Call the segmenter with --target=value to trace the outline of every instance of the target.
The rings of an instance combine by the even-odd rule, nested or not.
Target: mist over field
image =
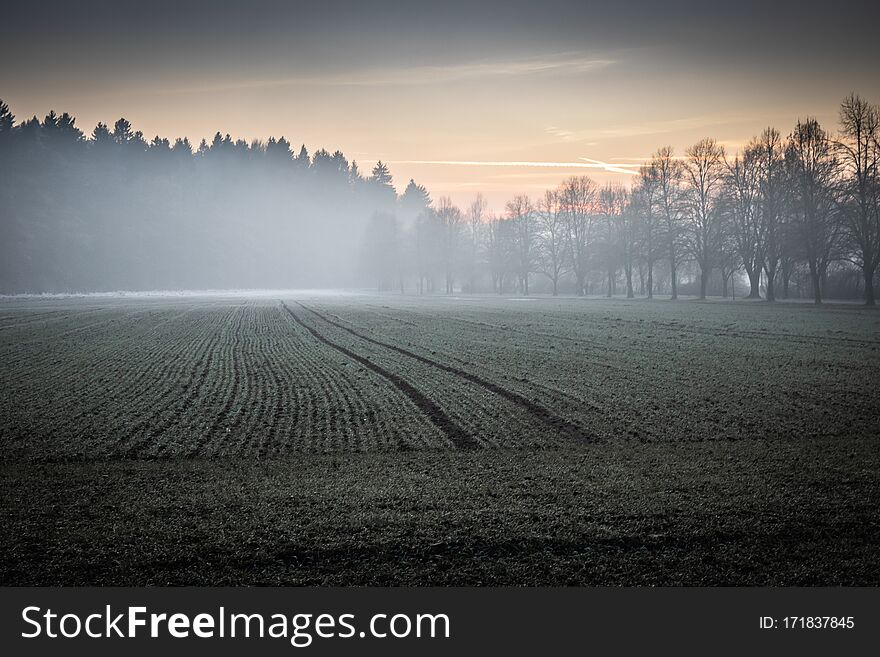
[[[770,126],[733,154],[714,138],[703,138],[678,155],[671,146],[662,147],[636,168],[618,168],[631,180],[601,185],[588,175],[571,175],[536,197],[517,193],[496,213],[480,191],[462,209],[448,195],[433,199],[429,190],[411,179],[398,195],[390,168],[380,160],[366,174],[340,151],[294,149],[284,137],[248,142],[219,133],[194,148],[187,139],[147,138],[122,117],[111,128],[100,122],[87,138],[68,112],[17,122],[9,106],[0,100],[0,190],[4,236],[0,272],[0,294],[215,289],[366,288],[401,293],[552,293],[648,296],[658,294],[736,297],[738,283],[750,298],[861,298],[873,306],[880,248],[880,108],[853,93],[840,103],[838,133],[828,131],[814,118],[799,120],[787,138]]]

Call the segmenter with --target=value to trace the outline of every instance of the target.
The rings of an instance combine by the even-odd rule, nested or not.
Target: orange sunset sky
[[[20,119],[54,110],[75,114],[79,127],[89,134],[97,122],[126,117],[149,138],[187,136],[195,143],[219,131],[247,139],[286,136],[296,147],[340,149],[367,172],[378,158],[388,162],[399,192],[411,177],[428,187],[434,198],[447,194],[464,206],[481,190],[496,212],[516,192],[536,196],[571,174],[589,174],[599,181],[629,181],[635,168],[658,147],[670,143],[678,152],[705,135],[717,138],[731,154],[768,124],[786,134],[799,116],[814,115],[829,128],[836,128],[838,102],[852,90],[875,102],[880,100],[877,46],[868,28],[836,15],[832,4],[819,2],[737,3],[734,8],[691,3],[495,2],[413,6],[399,2],[305,4],[261,1],[227,10],[225,3],[157,1],[146,6],[93,2],[69,4],[51,2],[12,10],[0,28],[8,63],[0,73],[0,96]]]

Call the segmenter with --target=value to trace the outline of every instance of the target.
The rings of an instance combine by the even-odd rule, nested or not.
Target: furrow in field
[[[165,420],[166,414],[193,383],[196,371],[192,364],[193,359],[198,363],[209,343],[203,338],[212,332],[215,311],[199,307],[199,313],[167,328],[164,322],[162,330],[152,329],[142,341],[131,334],[120,349],[122,361],[116,369],[116,380],[123,384],[119,390],[107,388],[106,395],[112,395],[112,408],[104,414],[107,435],[113,437],[106,441],[108,445],[107,456],[129,455],[130,444],[142,441],[149,450],[155,449],[156,437],[152,435],[152,428]]]
[[[572,442],[568,437],[532,414],[526,409],[503,398],[484,388],[389,349],[366,341],[323,321],[310,313],[304,313],[303,318],[320,324],[339,336],[332,339],[405,379],[445,410],[450,418],[484,447],[525,448],[541,449],[561,447]]]
[[[560,332],[587,331],[609,339],[603,350],[603,340],[594,341],[596,349],[615,361],[614,366],[597,370],[579,367],[585,360],[582,354],[532,341],[511,337],[522,330],[518,327],[500,350],[494,336],[447,330],[435,311],[418,329],[432,335],[431,347],[453,359],[472,353],[472,367],[485,368],[519,382],[514,386],[555,390],[564,397],[600,405],[605,420],[617,419],[618,435],[632,435],[640,439],[715,440],[764,439],[775,435],[794,436],[807,434],[848,435],[848,428],[834,425],[833,418],[859,407],[854,416],[870,417],[877,409],[862,393],[865,380],[872,380],[876,371],[875,349],[858,352],[849,340],[817,351],[801,341],[792,342],[741,340],[734,336],[697,338],[690,334],[662,333],[655,338],[655,313],[682,313],[682,307],[664,304],[628,306],[611,302],[596,313],[543,310],[531,314],[510,310],[475,311],[478,316],[497,317],[499,323],[527,327],[545,324]],[[808,332],[814,333],[831,325],[825,316],[810,309],[791,317],[799,309],[746,306],[734,309],[724,306],[701,306],[690,322],[729,323],[734,320],[759,324],[772,320],[795,329],[809,319]],[[869,334],[874,316],[847,312],[847,324],[839,322],[835,325],[851,332]],[[408,333],[387,321],[376,330],[386,329],[395,338]],[[406,308],[409,317],[419,320],[427,315],[423,305],[416,311]],[[783,379],[773,374],[782,369],[788,373]],[[357,311],[346,305],[346,317]],[[630,312],[638,319],[620,318]]]
[[[264,331],[258,332],[259,338],[256,345],[255,354],[258,358],[256,365],[256,372],[265,375],[267,379],[260,389],[264,393],[261,402],[261,413],[248,427],[248,431],[258,438],[256,445],[257,457],[265,457],[269,455],[270,446],[279,436],[289,432],[290,428],[285,421],[285,405],[291,410],[295,418],[300,405],[294,391],[286,382],[273,363],[273,348],[276,342],[269,331],[269,321],[274,314],[263,308],[261,326]]]
[[[659,339],[652,337],[654,321],[650,319],[633,321],[619,316],[540,312],[533,315],[509,312],[498,317],[503,323],[522,322],[525,327],[548,322],[562,332],[571,325],[573,330],[597,332],[603,339],[591,339],[578,332],[574,343],[591,347],[587,350],[560,350],[543,340],[507,339],[502,351],[494,338],[477,331],[468,336],[442,329],[442,323],[425,319],[425,326],[413,321],[416,329],[436,334],[435,348],[447,357],[476,368],[488,368],[502,378],[515,380],[514,386],[539,389],[566,402],[601,408],[601,415],[590,415],[589,425],[594,427],[596,417],[609,427],[609,435],[634,436],[640,439],[665,438],[671,431],[669,426],[656,420],[662,406],[681,409],[677,417],[687,420],[688,430],[677,433],[701,439],[734,439],[764,435],[762,415],[748,412],[758,402],[726,403],[720,416],[717,400],[741,399],[745,394],[761,400],[760,405],[774,409],[794,406],[793,413],[780,413],[782,431],[799,433],[797,419],[817,407],[853,403],[861,398],[860,382],[873,376],[873,360],[848,356],[847,376],[832,388],[840,403],[829,397],[829,387],[813,376],[798,381],[797,367],[783,383],[757,373],[776,367],[790,368],[805,356],[818,371],[840,362],[840,355],[829,351],[805,352],[799,341],[784,345],[773,341],[740,341],[731,337],[723,341],[676,340],[672,335]],[[467,325],[477,325],[532,337],[537,331],[443,316]],[[717,376],[717,367],[702,368],[702,376],[693,376],[707,359],[723,361],[727,376]],[[669,306],[638,307],[639,314],[644,310],[676,310]],[[477,357],[477,364],[464,362],[459,355],[467,353]],[[406,309],[410,317],[422,320],[426,313]],[[701,313],[729,311],[725,308],[701,307]],[[606,363],[587,356],[598,353],[605,354]],[[719,318],[710,314],[710,322],[727,321],[722,313]],[[392,336],[401,332],[390,325]],[[613,332],[615,340],[604,339]],[[841,345],[839,349],[850,351],[850,347]],[[392,320],[386,313],[376,313]]]
[[[181,433],[191,434],[196,430],[195,440],[188,446],[189,456],[199,456],[207,453],[228,454],[233,442],[232,433],[238,414],[232,412],[237,402],[241,402],[247,385],[242,371],[244,327],[250,311],[248,305],[242,304],[235,314],[231,323],[218,330],[219,344],[211,364],[205,371],[199,396],[189,408],[184,408],[174,428]],[[192,418],[197,412],[206,426],[201,432],[193,425]],[[163,440],[163,445],[167,448],[168,442]]]
[[[141,344],[139,339],[150,326],[146,322],[129,321],[111,332],[95,333],[73,343],[55,345],[47,351],[49,358],[42,366],[24,367],[27,376],[21,376],[22,368],[10,373],[14,380],[6,380],[6,389],[11,392],[4,401],[12,406],[5,411],[6,419],[0,432],[26,454],[43,451],[54,458],[64,458],[92,452],[94,446],[102,452],[124,433],[114,431],[113,413],[117,411],[126,419],[137,411],[146,395],[143,389],[137,390],[135,403],[130,403],[121,396],[119,386],[133,368],[150,363],[134,348]],[[42,385],[51,380],[51,386]]]
[[[354,352],[347,348],[330,340],[315,329],[305,324],[290,307],[282,301],[282,306],[285,310],[296,323],[306,329],[316,340],[354,360],[373,372],[386,379],[412,401],[449,439],[457,449],[471,449],[478,446],[478,442],[451,419],[441,407],[399,375]],[[400,449],[406,449],[410,446],[406,443],[400,443]]]
[[[126,435],[120,435],[121,443],[110,451],[135,456],[155,456],[160,449],[163,453],[169,447],[168,440],[173,437],[184,444],[190,440],[181,430],[181,417],[193,410],[205,387],[209,383],[211,370],[222,346],[222,327],[240,312],[240,306],[235,306],[218,317],[212,313],[211,320],[204,333],[193,336],[194,347],[174,372],[175,376],[168,381],[164,390],[153,402],[140,421],[131,427],[126,427]],[[173,429],[175,436],[168,436]],[[186,376],[185,383],[180,382]]]
[[[45,324],[53,322],[69,322],[73,317],[81,318],[92,313],[97,313],[108,309],[103,307],[96,308],[71,310],[63,309],[56,309],[46,310],[39,312],[29,312],[25,315],[19,314],[6,315],[1,320],[0,331],[7,331],[21,329],[26,329],[37,324]]]
[[[544,363],[532,364],[529,359],[542,352],[534,347],[541,342],[505,343],[505,348],[499,352],[497,339],[487,336],[486,329],[510,332],[527,338],[539,335],[578,344],[589,343],[588,339],[533,332],[451,316],[443,315],[443,320],[452,320],[463,323],[474,335],[461,336],[455,333],[453,345],[447,344],[446,339],[453,339],[451,332],[440,332],[444,339],[433,346],[433,352],[442,352],[446,360],[460,364],[467,370],[493,374],[491,380],[505,381],[505,385],[518,387],[523,395],[539,392],[542,398],[551,398],[554,410],[559,414],[563,413],[575,423],[587,422],[594,436],[614,437],[645,436],[645,430],[634,426],[631,410],[611,408],[598,402],[588,393],[596,393],[592,385],[571,385],[587,365],[595,372],[616,371],[625,376],[668,381],[672,380],[668,374],[649,372],[623,364],[589,358],[581,351],[576,354],[577,371],[564,383],[563,373],[570,359],[555,360],[548,376],[535,374]],[[436,316],[430,325],[420,323],[401,319],[370,309],[371,314],[402,323],[417,330],[437,332]],[[479,362],[468,361],[462,354],[479,350]],[[353,320],[340,318],[353,325],[358,326]],[[499,353],[507,357],[502,361],[498,360]],[[584,417],[584,410],[590,414]]]
[[[232,426],[235,422],[235,402],[241,400],[240,393],[246,385],[240,373],[243,346],[242,341],[246,331],[244,327],[251,310],[248,303],[244,302],[236,305],[232,313],[224,317],[216,326],[216,346],[202,373],[201,382],[188,404],[180,408],[173,421],[159,437],[157,456],[164,457],[183,455],[188,457],[213,456],[227,453],[233,441]]]
[[[477,385],[494,394],[521,407],[550,427],[574,440],[581,441],[591,438],[587,431],[537,402],[527,398],[520,394],[468,371],[432,359],[399,346],[376,339],[330,318],[324,314],[297,302],[301,306],[326,322],[363,340],[394,351],[422,363],[449,373],[470,383]]]
[[[274,416],[283,418],[282,426],[273,426],[271,432],[261,438],[262,451],[274,455],[307,450],[323,452],[332,451],[399,449],[399,445],[428,447],[445,444],[446,440],[436,427],[421,415],[409,399],[387,385],[387,380],[360,366],[319,342],[298,324],[290,322],[288,314],[275,305],[265,323],[266,343],[264,369],[279,380],[273,387],[279,400],[273,403]]]
[[[138,414],[144,393],[144,387],[161,388],[175,366],[191,347],[189,342],[152,336],[158,327],[144,324],[148,329],[140,336],[141,323],[131,323],[126,328],[126,340],[108,341],[113,346],[93,363],[93,367],[87,373],[77,370],[76,375],[83,384],[91,378],[90,395],[83,390],[69,407],[79,409],[76,413],[67,415],[67,421],[58,426],[61,433],[73,433],[88,425],[92,433],[111,427],[120,416],[127,422],[133,413]],[[171,319],[178,319],[192,311],[190,309],[176,315]],[[197,333],[200,325],[193,325]],[[69,390],[78,390],[74,384]],[[160,325],[172,320],[164,320]]]
[[[296,442],[306,437],[311,441],[315,435],[330,436],[326,428],[327,422],[343,410],[339,405],[349,403],[344,400],[358,399],[356,420],[346,443],[335,439],[336,443],[355,450],[398,449],[399,445],[418,447],[431,447],[451,445],[445,435],[428,418],[423,415],[410,399],[388,384],[387,380],[318,341],[299,324],[291,323],[287,312],[276,312],[276,320],[285,324],[273,327],[274,334],[288,337],[279,342],[279,359],[274,363],[282,374],[288,372],[293,379],[291,386],[309,405],[311,412],[304,414],[306,421],[297,427],[292,440]]]
[[[267,370],[261,366],[264,354],[265,335],[263,331],[266,309],[253,305],[249,309],[248,318],[242,342],[242,349],[237,355],[241,357],[240,372],[244,379],[244,387],[241,400],[237,400],[235,406],[237,411],[231,423],[229,432],[230,452],[241,456],[260,455],[263,436],[271,431],[271,425],[267,420],[270,405],[276,397],[272,378]]]
[[[630,340],[624,345],[609,345],[607,338],[591,337],[582,332],[571,335],[560,335],[552,332],[527,330],[444,314],[442,318],[444,322],[451,321],[462,324],[477,331],[478,335],[483,335],[486,329],[535,339],[531,345],[540,344],[544,340],[553,340],[580,347],[594,348],[589,357],[587,350],[578,350],[577,357],[580,364],[633,374],[665,383],[683,383],[687,381],[676,377],[666,361],[654,358],[651,370],[626,364],[627,359],[618,358],[624,352],[630,359],[634,351],[652,357],[656,357],[656,347],[638,345]],[[389,314],[376,311],[370,311],[379,316],[422,330],[427,329],[426,325],[436,321],[436,316],[423,317],[423,323],[401,319]],[[596,358],[597,351],[607,355],[603,358]],[[407,309],[410,313],[415,312]]]
[[[37,365],[49,355],[46,346],[57,347],[57,342],[86,339],[90,336],[81,337],[82,332],[93,332],[98,327],[115,328],[116,324],[125,321],[128,316],[139,315],[149,312],[148,310],[130,310],[121,315],[114,313],[109,317],[80,326],[65,329],[56,333],[42,333],[38,336],[27,339],[22,339],[16,335],[4,334],[2,341],[6,346],[0,350],[0,356],[4,357],[12,366],[20,363],[15,356],[5,356],[9,352],[21,352],[22,347],[29,345],[34,346],[31,350],[20,355],[31,365]]]

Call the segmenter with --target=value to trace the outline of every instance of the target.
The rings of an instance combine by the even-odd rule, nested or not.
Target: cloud
[[[563,140],[567,141],[571,140],[574,135],[574,133],[568,130],[555,126],[548,126],[543,130],[548,134],[559,137]]]
[[[657,135],[692,130],[698,128],[719,126],[754,121],[756,117],[748,117],[740,115],[706,115],[704,116],[695,116],[678,119],[625,124],[599,129],[572,130],[550,125],[543,130],[547,133],[559,137],[565,141],[581,141],[589,139],[622,138]],[[586,142],[586,145],[595,145],[597,142]]]
[[[539,75],[580,75],[616,64],[614,60],[590,57],[581,53],[559,53],[543,56],[517,59],[472,61],[460,64],[371,68],[318,75],[308,75],[266,79],[253,79],[164,89],[158,92],[170,94],[204,93],[295,86],[331,87],[338,86],[395,86],[428,85],[484,79]]]
[[[568,162],[524,161],[485,161],[463,160],[388,160],[387,164],[430,165],[440,165],[474,167],[508,167],[531,168],[563,168],[586,169],[598,169],[610,172],[634,175],[639,164],[614,164],[583,157],[580,161]]]

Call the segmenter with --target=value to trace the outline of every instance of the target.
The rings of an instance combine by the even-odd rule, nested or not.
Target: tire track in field
[[[305,396],[310,400],[310,409],[307,419],[309,428],[306,433],[305,449],[314,453],[341,451],[353,447],[352,437],[363,433],[358,418],[366,416],[368,410],[357,390],[358,383],[351,380],[348,372],[339,377],[329,375],[326,369],[326,365],[319,356],[304,355],[296,365],[307,384],[308,391]],[[400,451],[406,449],[409,445],[398,437],[396,448]],[[279,316],[289,327],[289,322],[282,312]],[[318,344],[316,349],[320,352],[323,348]],[[327,400],[333,400],[331,405]],[[294,372],[292,378],[297,376]]]
[[[578,409],[585,407],[603,415],[607,425],[617,432],[629,436],[636,424],[623,413],[603,406],[584,396],[580,396],[541,380],[518,378],[518,381],[540,389],[564,404],[576,404]],[[526,337],[544,337],[586,346],[594,344],[604,346],[605,341],[583,336],[573,337],[538,331],[532,331],[453,316],[444,316],[444,318],[471,326],[509,332]],[[615,370],[624,374],[661,381],[672,381],[687,382],[686,378],[678,379],[667,373],[652,373],[640,368],[613,363],[603,360],[587,359],[579,353],[579,362],[608,370]],[[502,378],[508,378],[511,372],[503,370],[503,366],[494,361],[490,363],[474,363],[447,352],[446,357],[464,366],[477,369],[481,367],[490,371]],[[399,318],[390,314],[370,309],[370,312],[383,318],[409,325],[419,330],[425,330],[424,325]],[[410,309],[404,309],[412,314]]]
[[[352,359],[387,380],[410,399],[450,440],[459,449],[473,449],[478,447],[479,443],[461,427],[452,420],[442,408],[400,376],[384,368],[370,360],[357,354],[343,346],[331,341],[319,332],[306,324],[282,300],[280,304],[296,323],[307,330],[318,341]],[[409,445],[401,442],[399,447],[403,450],[409,449]],[[297,302],[301,307],[314,313],[320,317],[317,313]]]
[[[267,332],[272,338],[265,370],[279,374],[284,386],[278,394],[288,401],[283,404],[284,426],[277,429],[268,448],[271,453],[287,453],[293,450],[314,452],[343,451],[401,450],[401,442],[408,448],[446,446],[450,440],[411,401],[383,378],[356,363],[358,372],[352,372],[350,359],[328,358],[326,346],[317,341],[298,324],[292,336],[290,318],[278,308],[277,301],[266,321]],[[401,417],[412,418],[412,423],[399,421]],[[359,372],[365,373],[367,378],[361,378]]]
[[[368,342],[391,350],[456,376],[481,387],[526,410],[551,428],[579,441],[593,439],[583,429],[570,421],[554,413],[542,405],[506,388],[467,371],[431,359],[398,346],[375,339],[331,319],[324,314],[310,308],[299,302],[295,303],[324,321],[359,338]]]

